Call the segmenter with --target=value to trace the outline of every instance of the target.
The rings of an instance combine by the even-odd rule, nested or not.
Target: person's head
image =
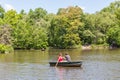
[[[65,55],[68,55],[68,53],[65,53]]]
[[[59,56],[62,56],[62,53],[60,51]]]

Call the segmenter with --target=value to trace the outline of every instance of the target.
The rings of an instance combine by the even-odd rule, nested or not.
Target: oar
[[[58,63],[58,60],[55,66],[56,68],[58,64]]]

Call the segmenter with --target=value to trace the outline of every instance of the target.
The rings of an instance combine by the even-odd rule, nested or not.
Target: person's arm
[[[59,62],[59,56],[56,64],[55,66],[56,68]]]

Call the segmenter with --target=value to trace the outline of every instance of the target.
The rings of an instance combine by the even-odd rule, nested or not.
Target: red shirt
[[[61,56],[58,57],[58,62],[62,62],[63,61],[63,57]]]

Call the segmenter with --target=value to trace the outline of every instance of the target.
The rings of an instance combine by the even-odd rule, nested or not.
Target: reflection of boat
[[[74,61],[70,62],[60,62],[56,65],[58,66],[69,67],[81,67],[82,63],[82,61]],[[50,66],[55,66],[57,62],[49,62]]]

